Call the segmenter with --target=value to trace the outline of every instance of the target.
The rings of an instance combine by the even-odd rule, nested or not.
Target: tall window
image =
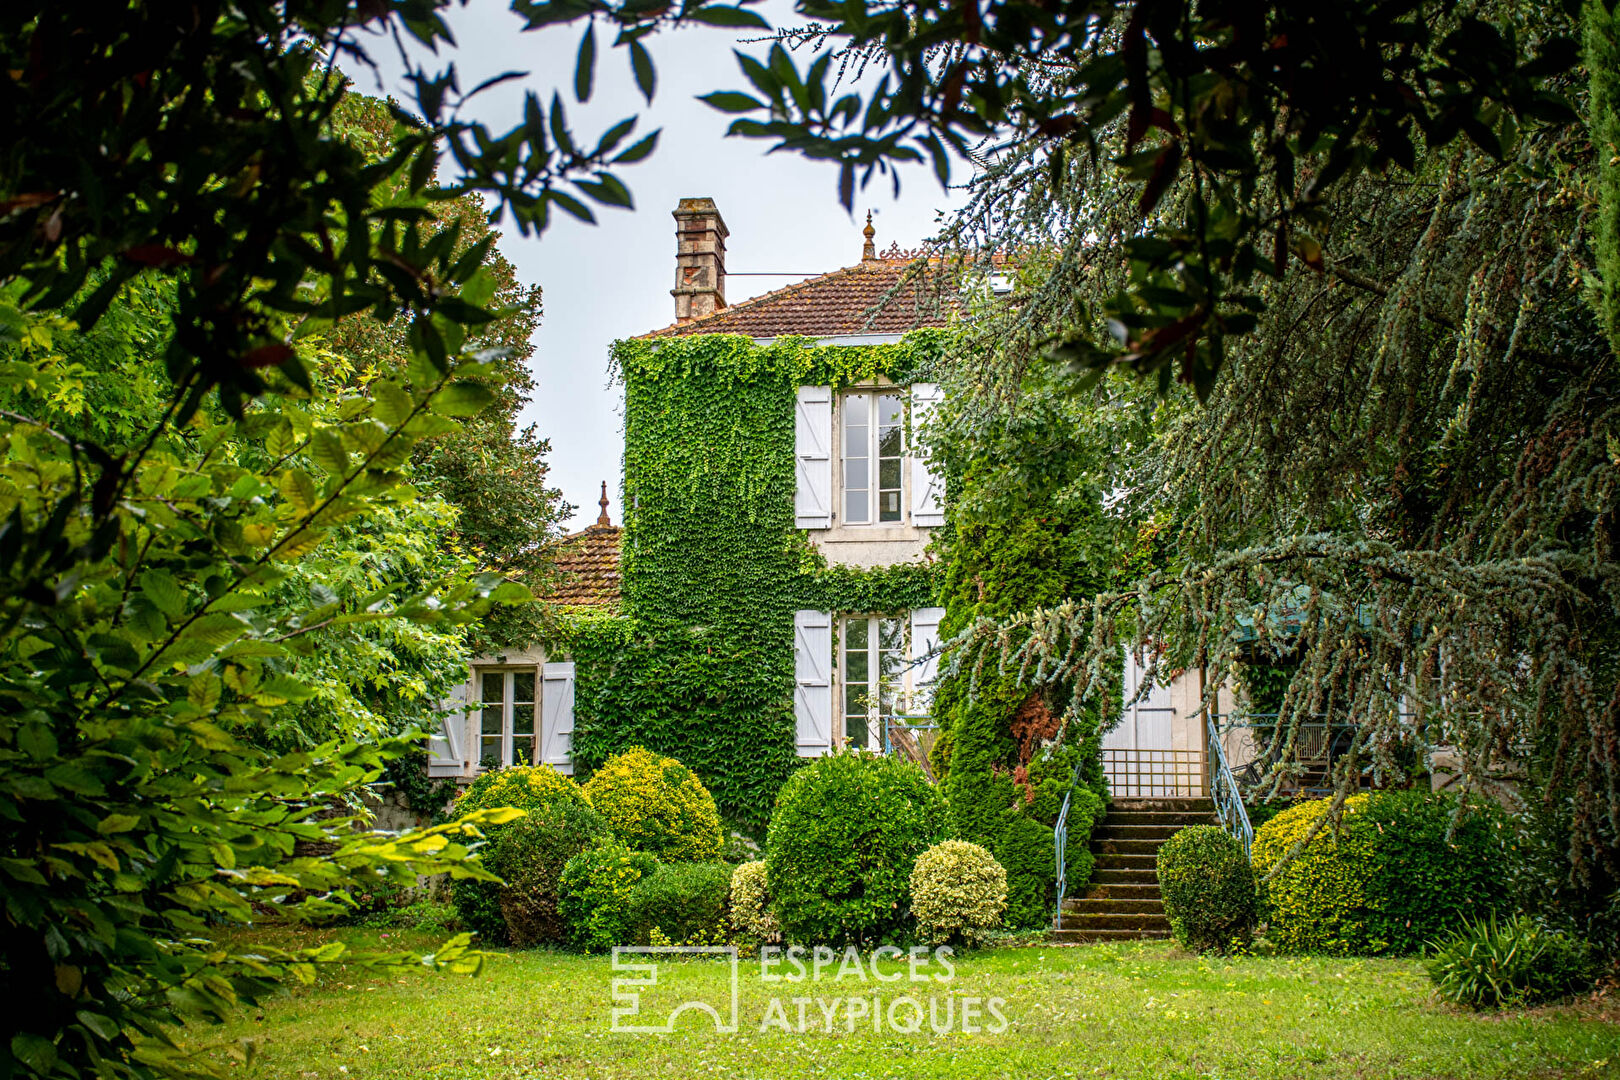
[[[488,768],[517,764],[531,765],[536,763],[536,670],[485,670],[480,673],[480,719],[479,762],[481,767]]]
[[[882,749],[882,718],[894,714],[896,698],[906,666],[907,619],[855,616],[843,619],[841,642],[844,732],[850,746],[874,749]]]
[[[850,392],[842,398],[842,454],[843,520],[844,524],[897,523],[902,522],[902,493],[904,425],[903,397],[897,392]]]

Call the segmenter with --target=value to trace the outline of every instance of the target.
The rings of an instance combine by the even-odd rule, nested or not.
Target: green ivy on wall
[[[894,344],[820,347],[807,339],[781,338],[763,346],[735,334],[616,342],[612,363],[625,388],[624,530],[621,543],[622,616],[578,615],[565,618],[560,631],[576,663],[574,761],[585,774],[622,749],[637,744],[676,757],[700,776],[734,826],[762,831],[780,785],[795,767],[793,617],[796,608],[889,614],[927,605],[935,587],[933,569],[919,564],[862,571],[828,566],[795,526],[795,398],[799,385],[844,387],[883,377],[904,384],[929,368],[944,344],[940,331],[919,331]]]

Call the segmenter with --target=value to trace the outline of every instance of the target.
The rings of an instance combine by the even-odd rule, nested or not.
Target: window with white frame
[[[533,667],[514,669],[480,669],[476,676],[481,699],[477,706],[479,717],[478,763],[482,769],[515,765],[532,765],[536,763],[537,710],[536,706],[537,670]]]
[[[841,428],[840,451],[843,525],[899,524],[904,521],[905,427],[905,398],[898,389],[848,391],[840,398]]]
[[[894,715],[903,692],[908,661],[908,618],[858,615],[844,617],[840,622],[840,674],[844,736],[850,746],[878,750],[883,748],[882,729],[884,718]]]

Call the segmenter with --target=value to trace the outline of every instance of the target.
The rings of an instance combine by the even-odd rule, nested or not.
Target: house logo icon
[[[669,1034],[674,1033],[679,1016],[689,1010],[706,1013],[714,1020],[716,1034],[735,1034],[738,1030],[739,988],[739,967],[738,950],[733,946],[615,946],[612,951],[612,970],[616,973],[611,985],[613,1002],[610,1029],[615,1032],[638,1034]],[[641,990],[657,987],[661,958],[677,959],[686,957],[725,957],[729,965],[729,1010],[725,1011],[714,1001],[688,1000],[675,1007],[661,1023],[637,1023],[651,1018],[641,1013]]]

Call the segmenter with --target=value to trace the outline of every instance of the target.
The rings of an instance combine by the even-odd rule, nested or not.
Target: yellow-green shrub
[[[559,879],[559,913],[565,925],[570,943],[590,951],[606,951],[617,945],[633,944],[631,896],[642,879],[654,873],[658,866],[656,859],[646,852],[632,851],[617,842],[605,842],[586,849],[568,860]]]
[[[764,860],[740,863],[731,875],[731,925],[735,942],[740,946],[756,948],[780,938],[780,925],[771,909]]]
[[[715,800],[694,773],[675,760],[638,747],[612,757],[594,772],[582,791],[626,846],[638,851],[646,851],[665,861],[717,861],[723,836]]]
[[[454,812],[459,817],[477,810],[511,807],[530,812],[549,808],[573,816],[588,815],[591,808],[578,784],[547,766],[515,766],[482,772],[455,801]],[[511,908],[506,886],[498,882],[462,879],[452,883],[452,899],[463,924],[480,935],[484,944],[504,944],[511,940],[502,898]],[[483,828],[486,839],[481,853],[491,871],[503,877],[501,838],[515,823]],[[587,838],[596,835],[597,829],[587,830]]]
[[[476,810],[505,807],[530,810],[562,801],[579,805],[587,805],[586,798],[578,784],[550,767],[543,766],[514,766],[488,770],[480,774],[455,801],[454,810],[458,817]]]
[[[955,942],[971,945],[981,943],[988,931],[1000,926],[1008,903],[1007,872],[988,850],[976,844],[958,840],[946,840],[927,849],[919,856],[910,876],[911,903],[919,940],[932,946]]]
[[[1427,941],[1493,908],[1503,891],[1500,851],[1495,834],[1497,816],[1480,810],[1461,820],[1451,840],[1446,838],[1456,804],[1451,797],[1414,790],[1365,792],[1347,799],[1338,831],[1326,827],[1270,882],[1263,880],[1327,810],[1331,800],[1309,801],[1284,811],[1258,829],[1251,852],[1263,917],[1269,924],[1269,937],[1282,949],[1342,955],[1416,952]]]

